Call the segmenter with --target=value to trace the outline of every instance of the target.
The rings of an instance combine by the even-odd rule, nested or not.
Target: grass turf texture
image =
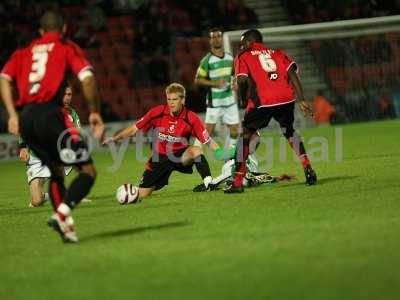
[[[305,137],[320,136],[328,138],[330,143],[330,162],[313,163],[319,177],[319,185],[306,188],[300,164],[291,160],[281,164],[277,158],[278,139],[276,134],[274,174],[285,172],[297,174],[298,181],[258,187],[239,195],[225,195],[222,191],[195,194],[190,191],[199,181],[199,176],[174,173],[169,186],[138,205],[121,206],[115,201],[114,192],[119,185],[126,182],[137,183],[144,166],[134,160],[134,150],[130,149],[120,170],[113,174],[106,170],[111,164],[110,154],[103,152],[95,155],[99,176],[90,196],[94,201],[89,204],[82,203],[74,214],[81,243],[67,246],[45,225],[50,213],[50,205],[36,209],[27,208],[28,194],[23,164],[16,162],[1,164],[0,197],[0,299],[271,299],[397,299],[400,292],[400,180],[399,120],[343,126],[343,161],[338,163],[333,160],[335,128],[312,129],[302,133]],[[213,173],[217,174],[222,163],[211,162]]]

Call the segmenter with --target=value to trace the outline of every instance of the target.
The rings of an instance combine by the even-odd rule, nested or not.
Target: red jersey
[[[9,80],[16,80],[18,90],[19,98],[16,103],[17,106],[22,106],[29,103],[42,103],[51,101],[58,91],[66,77],[66,72],[70,70],[82,80],[91,73],[91,65],[86,59],[82,49],[74,43],[68,40],[63,40],[61,34],[56,32],[47,32],[40,38],[34,40],[28,47],[15,51],[11,57],[6,63],[1,72],[0,76]]]
[[[297,64],[292,60],[282,51],[269,49],[260,43],[253,43],[249,48],[238,54],[235,60],[235,72],[236,76],[248,76],[252,82],[250,90],[250,96],[256,106],[274,106],[289,103],[295,101],[295,95],[291,85],[289,84],[288,73],[289,68],[294,64],[297,72]]]
[[[196,138],[203,144],[210,142],[210,137],[201,119],[193,112],[184,107],[178,116],[171,115],[168,105],[160,105],[153,108],[148,112],[136,123],[136,127],[144,131],[147,131],[152,128],[156,130],[156,137],[157,141],[155,143],[157,152],[165,155],[170,152],[174,153],[186,149],[188,146],[189,141],[192,136]]]

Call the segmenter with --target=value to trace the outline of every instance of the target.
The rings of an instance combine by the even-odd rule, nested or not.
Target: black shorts
[[[289,137],[293,135],[294,129],[293,125],[294,123],[294,114],[295,102],[291,102],[291,103],[268,107],[259,107],[252,110],[245,114],[243,122],[243,127],[254,131],[268,126],[271,119],[273,118],[279,123],[282,130],[285,136]]]
[[[74,127],[69,115],[64,108],[55,102],[50,102],[41,104],[29,104],[24,107],[20,115],[20,132],[21,136],[27,145],[38,157],[42,162],[50,168],[54,165],[75,165],[77,166],[92,162],[89,150],[86,143],[78,130]]]
[[[187,174],[192,174],[193,170],[192,168],[193,164],[185,166],[180,162],[173,161],[166,155],[158,154],[158,158],[156,162],[154,156],[150,158],[146,165],[146,169],[143,174],[139,187],[146,188],[153,188],[157,191],[166,185],[168,185],[169,178],[172,172],[176,171]],[[174,154],[175,158],[181,158],[183,154],[186,149]]]

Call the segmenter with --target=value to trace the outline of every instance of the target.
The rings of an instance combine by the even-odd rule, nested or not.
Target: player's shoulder
[[[201,120],[197,113],[193,111],[186,108],[185,107],[186,111],[186,115],[188,119],[191,123],[197,122]]]
[[[161,105],[158,105],[150,109],[148,113],[149,113],[154,116],[155,115],[159,115],[157,114],[161,115],[165,113],[167,105],[163,104],[159,104]]]
[[[271,50],[274,56],[287,57],[287,56],[286,52],[282,49],[273,49],[275,50]]]
[[[63,46],[67,48],[67,50],[68,50],[80,55],[83,55],[84,53],[83,49],[77,44],[71,40],[69,39],[63,39],[60,41]]]
[[[204,55],[200,61],[200,64],[208,63],[208,62],[210,59],[212,55],[212,54],[213,53],[209,52],[205,55]]]
[[[224,55],[226,59],[230,59],[233,60],[233,55],[229,52],[224,52]]]
[[[249,55],[250,54],[250,50],[248,49],[242,49],[244,50],[240,50],[237,54],[235,58],[236,59],[241,59]]]

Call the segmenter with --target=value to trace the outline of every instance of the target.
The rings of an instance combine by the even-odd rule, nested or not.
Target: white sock
[[[58,206],[57,211],[57,212],[61,214],[66,217],[70,215],[71,211],[70,207],[68,207],[65,203],[62,203]]]
[[[205,187],[209,187],[208,186],[212,181],[212,177],[210,176],[205,177],[203,180],[203,184],[204,182]]]
[[[43,201],[48,201],[50,198],[49,193],[45,192],[44,194],[43,192]]]

